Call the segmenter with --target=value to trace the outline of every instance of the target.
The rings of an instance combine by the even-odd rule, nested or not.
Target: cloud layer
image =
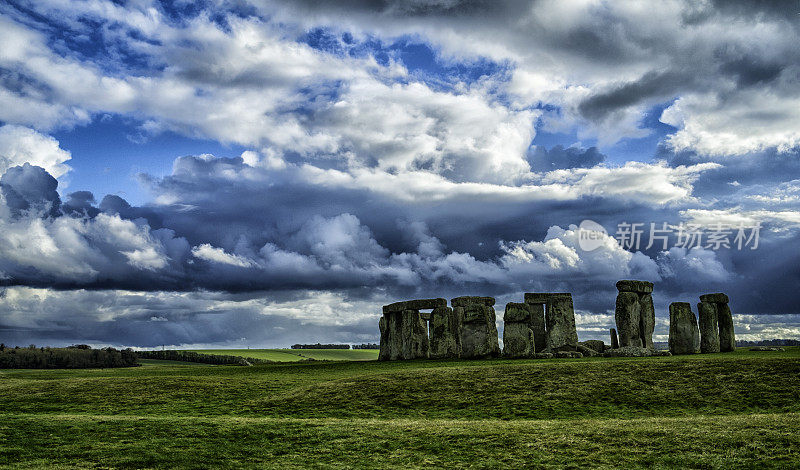
[[[234,343],[254,329],[263,333],[263,344],[336,340],[375,341],[377,306],[399,298],[475,294],[496,295],[501,302],[519,300],[524,291],[572,291],[587,335],[607,329],[616,280],[630,277],[657,281],[657,308],[710,291],[736,292],[732,305],[750,335],[798,333],[760,326],[758,314],[780,315],[787,326],[798,313],[792,294],[800,276],[796,244],[800,222],[800,87],[796,4],[719,2],[564,2],[354,1],[331,3],[296,1],[179,3],[142,1],[125,5],[99,0],[0,5],[0,274],[1,338],[60,338],[128,345]],[[142,171],[136,179],[148,196],[145,203],[130,204],[121,194],[96,194],[91,187],[71,188],[69,163],[88,158],[57,139],[85,125],[89,130],[107,117],[118,118],[134,140],[185,139],[241,149],[226,157],[165,152],[158,159],[172,164],[171,172]],[[656,247],[624,250],[612,236],[622,222],[685,224],[762,224],[758,250]],[[576,226],[585,218],[601,223],[610,233],[595,251],[580,250]],[[91,163],[112,168],[133,155],[119,153]],[[82,305],[89,314],[60,304]]]

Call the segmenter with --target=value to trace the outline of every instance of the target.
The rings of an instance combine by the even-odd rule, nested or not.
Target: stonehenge
[[[615,328],[610,328],[610,333],[611,349],[616,349],[620,347],[617,332]]]
[[[504,316],[503,347],[503,355],[510,358],[527,357],[531,357],[536,353],[536,349],[533,329],[531,327],[531,323],[533,312],[531,305],[523,303],[515,303],[511,302],[506,305]]]
[[[699,346],[700,338],[700,334],[696,318],[694,314],[691,310],[691,305],[686,302],[674,302],[669,305],[670,320],[669,339],[668,343],[670,352],[674,355],[695,353]]]
[[[466,296],[451,299],[451,304],[455,315],[458,319],[460,324],[460,335],[461,351],[460,358],[479,358],[499,356],[500,352],[494,307],[495,299],[490,297],[478,297]]]
[[[653,284],[647,281],[621,280],[615,284],[619,292],[616,300],[615,317],[620,347],[644,347],[650,349],[654,349],[652,338],[655,325],[655,312],[652,299]]]
[[[735,350],[735,339],[734,328],[731,310],[728,305],[729,300],[728,296],[722,293],[709,294],[701,295],[698,310],[700,317],[701,352],[731,352]]]
[[[546,342],[544,352],[576,351],[578,339],[576,329],[572,297],[570,293],[524,293],[525,303],[538,306],[544,309]]]
[[[499,342],[494,298],[483,296],[463,296],[450,299],[450,306],[444,298],[418,299],[392,303],[383,307],[383,314],[379,320],[380,338],[379,361],[418,359],[487,358],[499,357],[540,359],[601,356],[608,357],[644,357],[695,353],[698,348],[704,353],[733,351],[735,347],[734,325],[726,294],[718,293],[701,295],[696,318],[688,302],[672,302],[669,307],[669,350],[656,350],[652,339],[655,326],[655,311],[652,298],[653,284],[645,281],[621,280],[615,284],[618,291],[614,317],[617,327],[610,329],[610,347],[600,340],[578,341],[572,295],[568,293],[524,293],[524,302],[510,302],[505,305],[502,353]]]

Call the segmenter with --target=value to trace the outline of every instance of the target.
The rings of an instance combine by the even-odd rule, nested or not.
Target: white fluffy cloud
[[[31,129],[14,125],[5,125],[0,127],[0,176],[9,168],[26,163],[42,167],[53,176],[57,178],[68,172],[71,168],[63,163],[71,159],[71,153],[59,147],[59,142],[51,137],[41,134]]]

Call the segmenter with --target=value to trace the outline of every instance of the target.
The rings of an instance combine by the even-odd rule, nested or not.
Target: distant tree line
[[[317,343],[315,344],[295,344],[291,346],[291,349],[350,349],[350,344],[323,344]]]
[[[147,359],[178,361],[199,363],[221,365],[251,365],[257,363],[272,362],[265,360],[247,357],[227,355],[205,354],[191,351],[173,350],[155,350],[153,351],[136,351],[136,355],[140,358]]]
[[[352,349],[380,349],[378,344],[374,343],[365,343],[367,344],[353,345],[352,344]]]
[[[770,346],[772,347],[795,346],[800,346],[800,340],[788,339],[774,339],[770,340],[749,341],[739,340],[736,341],[736,346],[739,347]]]
[[[137,357],[135,352],[130,349],[120,350],[112,348],[92,349],[86,345],[71,346],[66,348],[55,348],[30,346],[26,348],[10,348],[0,343],[0,369],[64,369],[128,367],[137,366]]]

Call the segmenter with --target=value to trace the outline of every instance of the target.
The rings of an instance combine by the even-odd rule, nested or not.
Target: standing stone
[[[531,306],[524,303],[512,303],[506,305],[504,316],[503,351],[503,355],[511,358],[532,357],[535,352],[534,333],[530,327],[532,312]]]
[[[673,355],[682,354],[694,354],[699,343],[699,331],[697,321],[689,303],[683,302],[675,302],[669,305],[670,318],[669,341],[669,350]]]
[[[611,327],[610,332],[611,349],[617,349],[620,347],[616,329]]]
[[[389,360],[425,358],[429,357],[429,350],[430,346],[428,334],[428,324],[418,310],[423,309],[435,309],[439,307],[447,307],[446,299],[436,298],[438,299],[420,299],[393,303],[383,307],[383,316],[379,322],[379,326],[381,333],[379,360]]]
[[[583,345],[588,348],[593,350],[598,353],[602,353],[606,350],[606,346],[604,342],[600,340],[586,340],[588,341],[579,342],[579,345]]]
[[[524,293],[525,303],[533,305],[536,317],[540,309],[544,309],[545,325],[545,334],[546,340],[544,344],[546,352],[576,351],[578,339],[576,331],[572,298],[570,293]],[[537,334],[538,328],[533,328],[537,351],[540,351],[538,342],[541,335]]]
[[[619,342],[621,347],[643,347],[639,331],[640,325],[640,307],[638,294],[631,292],[620,292],[616,298],[615,319],[619,336]]]
[[[458,336],[458,326],[456,318],[452,308],[448,307],[436,307],[431,313],[431,319],[429,325],[430,349],[430,358],[455,358],[459,357]]]
[[[652,298],[653,286],[652,282],[632,280],[622,280],[615,283],[619,292],[616,304],[615,317],[619,334],[619,342],[621,347],[642,347],[654,349],[652,337],[655,326],[655,312]]]
[[[402,358],[405,359],[429,358],[429,341],[427,323],[423,320],[419,310],[404,310],[402,313],[404,346]]]
[[[530,327],[533,333],[535,348],[535,352],[544,352],[547,347],[547,338],[545,316],[545,306],[542,304],[527,304],[531,312],[530,323]]]
[[[460,320],[461,358],[472,358],[495,357],[500,356],[500,351],[495,312],[493,308],[494,299],[489,297],[461,297],[450,300],[455,314]]]
[[[700,349],[702,353],[716,353],[720,352],[720,342],[718,324],[718,320],[716,304],[711,302],[700,302],[698,306],[700,341]]]
[[[578,338],[575,325],[574,310],[571,294],[554,296],[546,305],[547,348],[547,350],[552,352],[567,351],[575,351],[577,346]]]
[[[719,351],[724,352],[731,352],[736,350],[735,338],[733,321],[731,311],[728,305],[729,299],[727,295],[722,293],[700,295],[701,302],[711,304],[715,306],[719,341]]]
[[[655,311],[652,296],[650,293],[639,293],[640,315],[640,321],[639,330],[642,343],[642,346],[650,349],[654,349],[653,339],[652,338],[655,326]]]
[[[717,303],[717,310],[719,331],[720,352],[733,352],[736,348],[733,319],[731,311],[727,303]]]

